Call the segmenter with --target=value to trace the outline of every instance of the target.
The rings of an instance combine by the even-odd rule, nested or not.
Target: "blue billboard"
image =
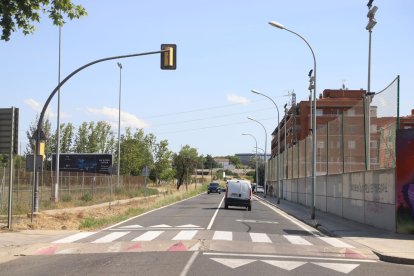
[[[63,172],[86,172],[91,173],[110,174],[109,168],[112,166],[112,154],[59,154],[59,170]],[[56,170],[56,155],[54,154],[52,158],[53,170]]]

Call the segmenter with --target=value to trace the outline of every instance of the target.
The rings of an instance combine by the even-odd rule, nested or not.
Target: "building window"
[[[355,149],[356,147],[356,142],[354,140],[350,140],[349,142],[348,140],[348,149]]]
[[[355,109],[351,108],[352,109],[348,109],[347,112],[347,116],[352,117],[350,116],[355,116]]]
[[[353,125],[351,124],[345,127],[348,129],[345,129],[345,133],[350,134],[357,134],[357,125]]]
[[[412,129],[412,126],[408,125],[404,126],[404,129]]]
[[[321,109],[316,109],[316,116],[323,116],[323,110]]]
[[[377,133],[377,125],[373,124],[371,124],[370,131],[370,133]]]
[[[323,149],[325,146],[325,142],[323,141],[318,141],[317,149],[318,148],[319,149]]]
[[[373,149],[377,149],[377,140],[371,140],[370,143],[370,148]]]

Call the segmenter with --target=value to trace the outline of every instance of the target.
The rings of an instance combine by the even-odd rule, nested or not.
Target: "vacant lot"
[[[90,230],[99,229],[156,208],[167,205],[172,203],[198,194],[206,190],[205,186],[198,185],[196,188],[192,185],[188,187],[188,192],[183,186],[178,192],[174,186],[170,186],[159,188],[159,193],[155,195],[137,197],[126,200],[113,201],[110,205],[109,202],[97,205],[50,210],[45,211],[33,217],[29,215],[13,216],[13,230],[33,229],[54,230],[76,230],[80,229],[85,230]]]

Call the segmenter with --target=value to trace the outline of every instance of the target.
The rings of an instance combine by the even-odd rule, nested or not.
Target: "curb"
[[[316,221],[316,224],[295,215],[291,213],[286,210],[279,207],[278,205],[271,202],[264,198],[257,196],[255,197],[258,198],[279,209],[283,211],[291,216],[316,229],[326,235],[332,237],[342,237],[333,233],[320,224]],[[401,264],[410,265],[414,265],[414,259],[399,257],[388,255],[383,254],[368,246],[367,246],[381,261],[390,263]]]
[[[388,255],[385,255],[371,248],[372,252],[379,257],[380,260],[385,262],[398,264],[413,265],[414,265],[414,259],[407,258],[401,257],[392,256]]]

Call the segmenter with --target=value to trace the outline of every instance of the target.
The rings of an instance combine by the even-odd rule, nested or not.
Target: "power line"
[[[179,124],[193,122],[201,121],[211,119],[227,117],[244,114],[256,112],[260,111],[273,110],[273,108],[268,108],[266,109],[260,109],[252,110],[244,112],[232,113],[220,115],[213,116],[200,118],[189,120],[179,121],[167,123],[151,125],[148,128],[164,126],[168,125],[168,126],[176,124]]]
[[[224,127],[232,126],[237,125],[246,124],[251,122],[248,121],[242,121],[244,122],[239,122],[226,124],[210,126],[198,128],[189,129],[185,129],[174,131],[161,132],[157,133],[158,135],[161,134],[173,134],[187,132],[203,130],[208,129]],[[272,118],[258,119],[259,121],[263,121],[276,120],[276,117],[270,117]]]

